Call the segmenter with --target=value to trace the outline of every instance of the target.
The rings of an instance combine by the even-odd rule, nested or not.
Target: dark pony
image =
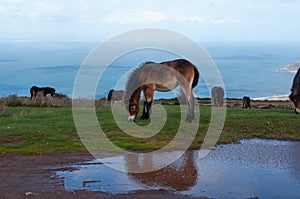
[[[185,97],[188,108],[186,121],[191,122],[194,118],[194,97],[192,91],[193,88],[197,85],[199,77],[199,73],[196,67],[190,62],[184,59],[175,60],[158,63],[148,62],[142,65],[133,71],[129,77],[126,85],[125,98],[126,107],[128,111],[129,116],[127,121],[134,122],[139,111],[139,105],[140,95],[143,90],[144,96],[144,103],[143,112],[140,118],[143,119],[149,119],[151,110],[151,106],[153,101],[154,91],[168,92],[180,86],[181,89]]]
[[[294,78],[293,83],[291,90],[291,94],[289,95],[289,99],[294,103],[295,109],[295,113],[298,114],[300,113],[300,68],[299,68]]]
[[[241,107],[246,108],[250,108],[250,104],[251,102],[250,97],[246,96],[244,96],[242,102],[243,100],[243,106]]]
[[[31,99],[34,98],[36,98],[39,93],[43,96],[46,97],[49,93],[52,97],[55,96],[55,91],[57,91],[53,88],[49,87],[42,87],[32,86],[30,89]]]

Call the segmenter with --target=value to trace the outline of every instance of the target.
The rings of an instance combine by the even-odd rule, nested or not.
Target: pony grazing
[[[143,90],[144,96],[144,103],[143,112],[140,119],[150,119],[151,107],[153,101],[154,91],[167,92],[173,90],[179,86],[180,86],[182,91],[185,96],[188,107],[186,121],[191,123],[194,118],[194,97],[192,91],[193,88],[197,85],[199,77],[199,73],[197,69],[193,64],[188,61],[184,59],[175,60],[158,63],[148,62],[143,64],[132,72],[128,80],[126,85],[125,98],[126,107],[128,111],[128,122],[134,122],[139,111],[139,105],[140,95]]]
[[[291,94],[289,95],[289,99],[294,103],[295,109],[295,113],[298,114],[300,113],[300,68],[299,68],[294,78],[293,83],[291,90]]]
[[[31,99],[34,98],[36,98],[39,93],[43,96],[45,97],[49,94],[53,97],[55,95],[55,91],[57,91],[53,88],[49,87],[41,87],[41,88],[36,86],[32,86],[30,89]]]
[[[213,87],[211,91],[212,99],[212,106],[217,107],[222,107],[224,104],[224,89],[221,87]]]

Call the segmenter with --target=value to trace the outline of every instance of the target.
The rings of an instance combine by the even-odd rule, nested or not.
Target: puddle
[[[251,197],[270,198],[300,198],[300,142],[294,142],[254,139],[249,140],[243,140],[238,144],[219,145],[204,158],[199,159],[199,151],[188,151],[179,159],[174,163],[167,167],[154,172],[146,173],[127,173],[115,170],[102,163],[111,164],[141,167],[146,166],[154,167],[159,157],[117,156],[117,157],[101,159],[76,164],[70,167],[77,169],[68,169],[57,171],[56,176],[64,178],[65,190],[79,190],[102,191],[114,194],[131,192],[141,190],[156,190],[161,189],[173,191],[179,194],[183,194],[198,197],[203,196],[217,198],[247,198]]]

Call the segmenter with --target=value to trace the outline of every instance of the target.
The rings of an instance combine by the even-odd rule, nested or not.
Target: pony
[[[41,88],[36,86],[32,86],[30,89],[31,99],[36,98],[39,93],[43,96],[46,97],[49,93],[53,98],[55,95],[55,91],[57,91],[53,88],[49,87],[41,87]]]
[[[293,82],[291,90],[291,95],[290,93],[289,98],[294,104],[295,108],[294,110],[296,114],[299,114],[300,112],[300,68],[299,68],[293,80]]]
[[[123,103],[124,99],[124,95],[125,91],[123,90],[115,90],[111,89],[108,94],[108,97],[107,99],[109,102],[122,101]]]
[[[251,102],[250,97],[246,96],[244,96],[242,102],[243,100],[243,106],[241,107],[246,108],[250,108],[250,100]]]
[[[213,87],[211,91],[212,95],[212,105],[215,107],[222,107],[224,104],[224,89],[220,87]]]
[[[191,123],[194,118],[194,98],[192,90],[197,84],[199,79],[199,73],[196,67],[190,62],[184,59],[178,59],[176,60],[168,61],[159,63],[149,62],[144,63],[133,71],[130,75],[128,79],[126,84],[125,97],[125,102],[128,113],[128,121],[133,123],[136,119],[137,115],[139,111],[139,103],[141,92],[145,93],[144,94],[144,103],[143,112],[140,118],[142,120],[150,118],[151,106],[153,101],[154,91],[167,92],[173,90],[179,86],[185,96],[188,107],[186,121]]]

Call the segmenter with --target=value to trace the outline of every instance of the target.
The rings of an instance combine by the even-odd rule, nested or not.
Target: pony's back
[[[196,66],[194,65],[189,61],[185,59],[178,59],[176,60],[175,60],[163,62],[159,63],[162,64],[167,65],[173,68],[180,67],[193,67],[194,71],[194,76],[192,84],[192,88],[193,88],[198,84],[199,78],[199,72]]]

